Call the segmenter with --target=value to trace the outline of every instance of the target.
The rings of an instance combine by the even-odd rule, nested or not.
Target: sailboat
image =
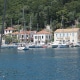
[[[29,48],[27,44],[26,43],[26,38],[24,43],[21,43],[23,42],[18,43],[18,45],[17,49],[20,50],[29,50]],[[25,31],[25,24],[24,11],[24,7],[23,10],[23,20],[24,20],[23,25],[24,27],[23,26],[23,31]]]

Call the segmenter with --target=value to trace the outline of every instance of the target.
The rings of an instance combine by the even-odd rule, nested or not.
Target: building
[[[19,34],[20,34],[17,30],[15,33],[14,31],[11,35],[12,37],[16,37],[17,41],[19,38]]]
[[[21,30],[20,32],[16,32],[12,33],[12,36],[18,37],[16,38],[21,42],[33,42],[33,35],[37,32],[35,31],[25,31]]]
[[[61,42],[64,41],[62,42],[75,43],[80,42],[80,28],[71,28],[67,29],[57,29],[54,33],[54,42]]]
[[[4,29],[4,33],[5,35],[10,34],[16,31],[17,30],[11,27],[6,28],[8,29]]]
[[[44,29],[40,31],[35,34],[34,33],[33,39],[34,37],[34,43],[36,44],[40,43],[38,44],[42,44],[50,42],[52,39],[52,33],[51,33],[47,31],[45,30],[47,29]]]

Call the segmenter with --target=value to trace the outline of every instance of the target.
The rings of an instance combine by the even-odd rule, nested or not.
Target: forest
[[[75,25],[75,20],[78,20],[76,21],[80,22],[80,0],[6,0],[5,18],[5,28],[13,25],[19,25],[24,26],[25,24],[25,29],[30,29],[34,30],[38,28],[39,30],[45,27],[45,25],[51,25],[53,30],[55,30],[59,28],[63,28],[72,27],[72,25]],[[4,2],[5,0],[0,0],[0,28],[2,25],[3,18],[4,6]],[[63,24],[61,27],[61,23]],[[77,27],[79,27],[79,24],[78,25]]]

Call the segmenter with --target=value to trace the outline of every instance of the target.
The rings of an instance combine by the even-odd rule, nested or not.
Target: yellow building
[[[62,42],[62,41],[66,43],[66,42],[69,43],[76,43],[80,42],[80,28],[70,28],[66,29],[57,29],[54,33],[54,42],[58,42],[58,43]]]

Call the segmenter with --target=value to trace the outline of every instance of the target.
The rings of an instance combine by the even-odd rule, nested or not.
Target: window
[[[61,38],[61,33],[60,36]]]
[[[71,33],[70,34],[71,36]]]
[[[22,39],[24,36],[25,35],[22,35]]]
[[[74,33],[72,33],[72,36],[74,36]]]
[[[35,39],[37,39],[37,36],[35,36]]]
[[[28,35],[25,36],[28,37]]]
[[[56,36],[57,38],[57,33]]]
[[[68,34],[67,32],[67,36],[68,38]]]
[[[49,34],[49,40],[51,36]]]
[[[43,40],[43,35],[42,38]]]
[[[48,37],[49,36],[46,36],[46,40]]]
[[[63,38],[65,35],[65,33],[63,33]]]
[[[41,39],[41,36],[39,36],[39,39]]]
[[[74,40],[71,41],[74,42]]]

